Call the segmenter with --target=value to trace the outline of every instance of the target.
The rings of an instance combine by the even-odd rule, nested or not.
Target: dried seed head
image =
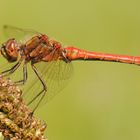
[[[32,115],[32,111],[26,105],[21,96],[22,95],[22,91],[14,84],[8,79],[8,80],[0,78],[0,130],[5,138],[5,139],[16,140],[48,140],[44,138],[44,133],[46,126],[47,125],[41,122],[41,121],[37,119]]]

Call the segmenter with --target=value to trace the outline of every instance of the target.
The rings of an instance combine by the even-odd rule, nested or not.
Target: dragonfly
[[[15,82],[17,84],[25,84],[28,78],[27,64],[28,65],[29,64],[35,75],[42,86],[41,90],[37,93],[32,93],[33,95],[32,99],[28,103],[29,105],[36,100],[37,100],[37,104],[34,108],[35,111],[42,101],[51,98],[63,88],[63,85],[67,82],[65,81],[71,77],[72,69],[71,61],[75,61],[82,60],[101,61],[118,62],[130,64],[140,65],[140,57],[138,56],[121,55],[117,54],[101,53],[89,51],[74,47],[75,46],[67,46],[63,47],[63,45],[59,42],[55,40],[51,39],[45,34],[40,33],[32,30],[23,29],[11,26],[5,25],[4,28],[3,28],[6,34],[9,38],[8,40],[1,45],[0,52],[3,57],[9,62],[7,63],[16,63],[11,68],[4,71],[0,74],[1,78],[5,76],[10,75],[16,71],[21,65],[22,63],[23,73],[23,79],[20,80]],[[34,89],[34,85],[38,84],[37,83],[34,79],[30,80],[35,83],[31,85],[30,89]],[[21,41],[19,38],[24,36],[26,38],[25,41]],[[50,90],[53,89],[53,86],[55,87],[53,91]],[[27,38],[25,36],[31,36]]]

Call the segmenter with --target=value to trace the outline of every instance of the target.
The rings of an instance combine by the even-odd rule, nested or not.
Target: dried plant
[[[22,92],[11,80],[7,79],[0,78],[0,131],[4,137],[5,140],[48,140],[44,138],[44,133],[46,126],[46,124],[37,119],[33,116],[32,112],[25,103],[22,98]]]

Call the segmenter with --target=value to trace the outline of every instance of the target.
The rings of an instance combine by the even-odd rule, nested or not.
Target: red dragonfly
[[[10,39],[9,39],[4,43],[2,45],[0,50],[1,54],[7,61],[12,63],[16,62],[16,64],[11,68],[1,73],[1,76],[6,76],[13,73],[19,68],[22,63],[23,65],[23,79],[14,83],[20,84],[24,84],[27,80],[28,75],[27,70],[27,64],[30,64],[31,68],[34,72],[34,73],[39,80],[43,87],[37,94],[33,93],[33,96],[29,103],[30,105],[33,101],[38,100],[38,101],[34,109],[35,110],[43,99],[45,100],[44,96],[46,96],[46,100],[53,97],[63,86],[66,82],[66,80],[70,78],[70,76],[72,69],[71,65],[71,61],[78,60],[91,60],[108,61],[125,63],[132,64],[140,65],[140,57],[114,54],[99,53],[95,52],[91,52],[77,48],[72,46],[62,47],[61,43],[58,42],[54,40],[49,39],[48,35],[43,34],[33,31],[22,29],[11,26],[4,26],[4,30],[7,35]],[[33,90],[36,84],[37,90],[36,88],[37,92],[39,90],[38,83],[31,76],[31,80],[30,83],[34,83],[29,88]],[[18,41],[19,37],[26,36],[30,34],[30,38],[29,38],[25,40],[27,41],[23,42]]]

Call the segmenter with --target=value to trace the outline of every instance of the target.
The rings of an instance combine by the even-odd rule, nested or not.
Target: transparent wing
[[[45,62],[37,63],[35,66],[37,67],[38,71],[40,74],[42,78],[45,82],[47,86],[47,91],[45,94],[45,96],[42,101],[41,104],[43,104],[49,101],[57,94],[67,85],[70,78],[73,73],[73,68],[71,63],[65,63],[64,61],[58,60],[56,61],[49,62]],[[27,102],[31,101],[39,92],[40,91],[42,90],[42,86],[36,75],[32,72],[34,71],[30,71],[30,73],[29,78],[27,83],[26,88],[24,91],[24,97],[25,97]],[[43,94],[42,94],[35,100],[34,101],[32,105],[34,107],[39,101]]]
[[[14,38],[22,43],[23,43],[28,39],[37,34],[41,34],[39,32],[32,30],[28,29],[24,29],[8,25],[4,25],[3,28],[3,32],[6,38],[6,39],[13,38]]]
[[[53,53],[51,57],[55,59],[53,60],[56,60],[58,61],[46,62],[40,62],[36,64],[35,65],[38,71],[42,78],[45,82],[47,86],[47,91],[43,100],[41,103],[42,104],[49,101],[50,100],[61,90],[66,86],[73,72],[73,68],[71,63],[65,63],[64,61],[60,60],[58,60],[55,57],[59,57]],[[23,86],[23,93],[24,91],[23,97],[27,100],[25,101],[30,102],[42,89],[43,88],[41,83],[37,77],[32,69],[30,64],[28,64],[28,79],[25,86]],[[18,40],[22,43],[25,43],[22,41],[25,41],[36,34],[41,34],[37,32],[32,30],[18,28],[13,26],[5,25],[3,29],[5,34],[8,38],[14,38]],[[21,65],[19,72],[20,73],[15,73],[14,72],[13,76],[14,77],[14,75],[19,75],[15,77],[19,77],[20,76],[22,79],[22,67]],[[42,96],[41,94],[33,103],[32,106],[36,106]],[[15,81],[17,81],[16,79]]]

